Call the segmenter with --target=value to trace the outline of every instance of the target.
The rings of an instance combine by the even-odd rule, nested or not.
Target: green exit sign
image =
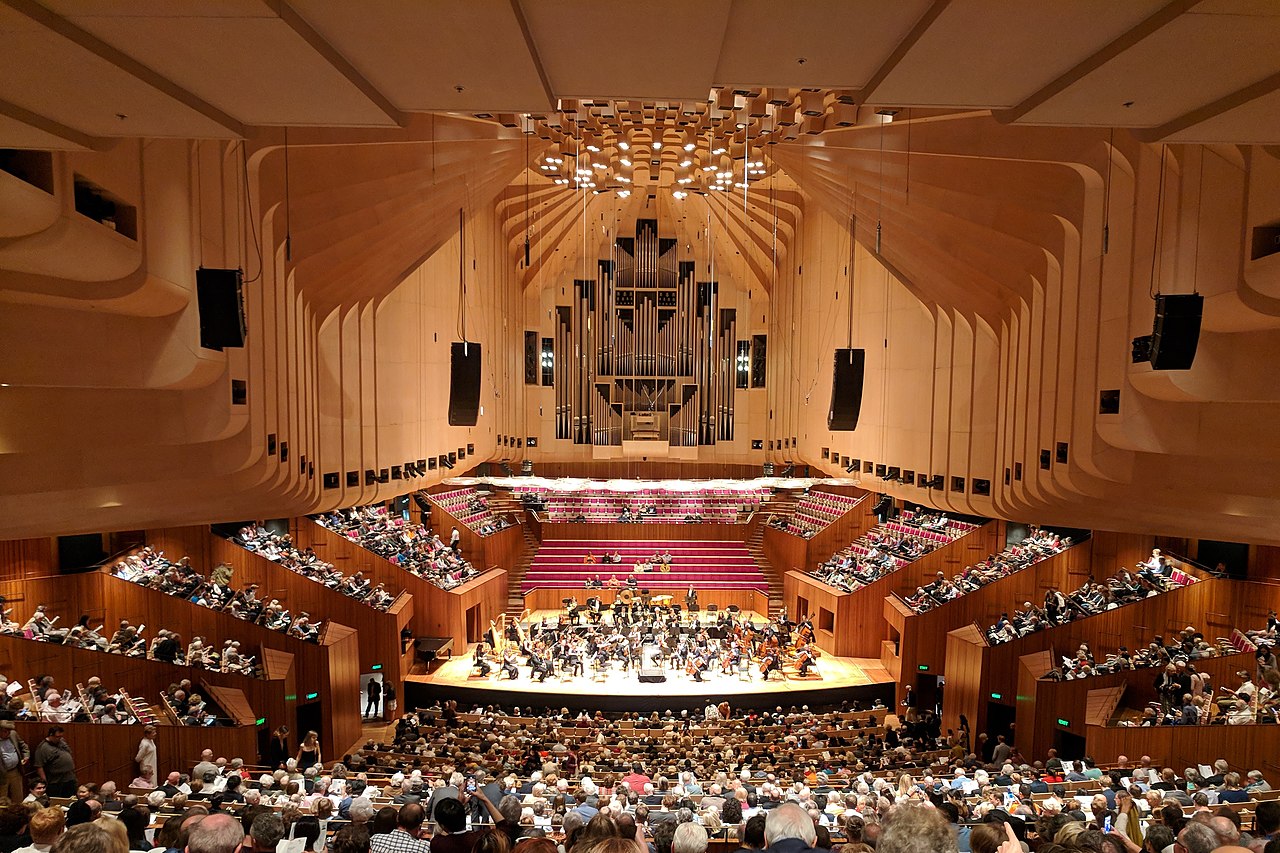
[[[1002,694],[997,692],[992,692],[990,695],[991,699],[998,700],[1002,700]]]
[[[378,671],[382,669],[384,665],[380,664],[376,664],[371,667],[372,672],[373,671]]]
[[[926,664],[919,664],[917,668],[919,672],[920,671],[928,671],[930,668],[930,666]]]
[[[257,718],[255,724],[259,726],[265,725],[266,720],[265,721],[265,717],[263,718]]]
[[[297,701],[297,694],[289,694],[285,696],[285,701]]]
[[[312,692],[306,694],[305,699],[310,700],[318,698],[318,692]]]
[[[1057,723],[1058,725],[1066,727],[1070,726],[1070,722],[1066,719],[1058,718]]]

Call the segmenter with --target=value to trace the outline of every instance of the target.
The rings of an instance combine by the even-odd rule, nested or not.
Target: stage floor
[[[891,700],[893,693],[892,678],[877,659],[837,657],[824,653],[808,677],[802,679],[790,665],[783,674],[773,673],[767,682],[761,679],[757,663],[749,667],[750,681],[737,673],[723,675],[717,666],[699,682],[682,670],[665,669],[666,682],[641,682],[634,667],[628,672],[616,666],[596,675],[588,668],[583,676],[554,675],[541,684],[532,678],[528,666],[520,665],[520,677],[510,681],[496,665],[487,678],[473,675],[473,644],[427,674],[407,676],[408,690],[419,684],[425,694],[447,696],[461,701],[473,693],[477,702],[489,701],[524,702],[552,705],[570,703],[588,706],[609,704],[600,701],[602,696],[620,700],[644,698],[647,705],[668,696],[682,705],[712,697],[754,697],[767,702],[839,702],[845,699],[885,693]],[[753,613],[756,624],[766,621],[764,617]],[[867,689],[887,685],[887,692]],[[545,612],[539,611],[531,616],[541,618]]]

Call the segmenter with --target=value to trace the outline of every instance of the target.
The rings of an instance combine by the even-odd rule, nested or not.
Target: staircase
[[[527,526],[522,521],[520,529],[525,542],[525,546],[517,562],[508,572],[509,585],[506,612],[510,618],[518,618],[524,611],[524,598],[522,594],[522,583],[538,551],[538,542]]]
[[[760,523],[752,536],[745,544],[769,585],[769,611],[768,616],[772,617],[778,614],[783,606],[783,574],[768,561],[763,552],[763,540],[767,525]],[[788,516],[794,513],[798,501],[795,492],[779,491],[765,503],[760,511],[766,516],[775,514]]]

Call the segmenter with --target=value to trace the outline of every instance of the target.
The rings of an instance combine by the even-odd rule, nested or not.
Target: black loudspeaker
[[[448,424],[452,426],[475,426],[478,418],[481,369],[481,347],[478,343],[462,342],[453,342],[451,346],[451,367]]]
[[[840,348],[835,351],[831,400],[828,418],[828,429],[834,431],[851,431],[856,429],[859,420],[862,398],[865,361],[865,349]]]
[[[525,384],[535,385],[539,383],[540,375],[540,338],[538,332],[525,330],[524,335],[524,380]]]
[[[201,347],[220,350],[226,347],[243,347],[246,335],[246,328],[242,292],[242,272],[238,269],[199,268],[196,272],[197,296]]]
[[[1156,313],[1151,345],[1151,362],[1153,370],[1185,370],[1191,368],[1197,349],[1202,317],[1203,297],[1198,294],[1177,294],[1156,296]]]

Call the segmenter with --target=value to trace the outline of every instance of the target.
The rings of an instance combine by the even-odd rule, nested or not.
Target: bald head
[[[187,853],[236,853],[242,846],[245,840],[245,834],[241,823],[231,816],[223,812],[206,816],[191,828],[186,849]]]

